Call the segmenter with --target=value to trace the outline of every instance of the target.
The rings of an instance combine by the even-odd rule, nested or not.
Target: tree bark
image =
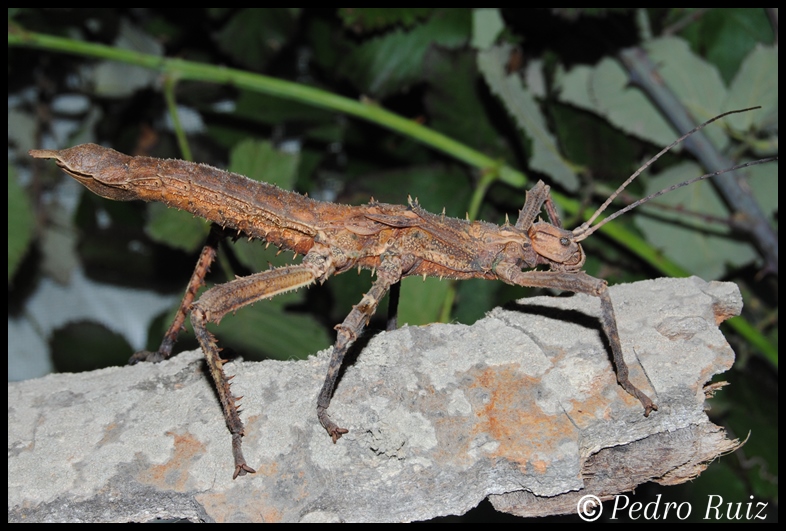
[[[528,516],[575,513],[578,500],[587,493],[606,499],[649,480],[670,486],[698,476],[716,456],[733,450],[739,444],[710,422],[705,410],[710,378],[731,368],[735,355],[717,327],[722,321],[739,313],[742,303],[737,286],[695,278],[640,282],[610,287],[631,380],[660,407],[646,419],[640,403],[617,385],[608,347],[599,323],[600,301],[588,296],[527,298],[495,310],[472,326],[439,324],[404,328],[358,340],[356,361],[344,369],[328,412],[348,432],[335,445],[316,419],[316,399],[327,367],[330,349],[302,361],[229,362],[224,368],[234,377],[232,391],[243,397],[244,456],[257,473],[234,480],[230,436],[200,352],[186,352],[162,363],[110,368],[81,374],[59,374],[8,385],[8,521],[149,521],[157,519],[186,519],[194,521],[411,521],[467,512],[487,496],[498,510]]]

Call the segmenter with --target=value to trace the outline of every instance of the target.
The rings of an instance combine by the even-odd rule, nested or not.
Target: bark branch
[[[243,396],[246,460],[258,473],[232,480],[233,466],[230,437],[200,352],[184,353],[164,362],[75,374],[60,374],[8,385],[8,501],[9,521],[147,521],[162,517],[209,521],[408,521],[466,512],[488,496],[498,510],[529,516],[576,512],[576,501],[585,493],[607,498],[649,480],[672,485],[696,477],[717,456],[738,446],[708,420],[705,410],[705,386],[712,376],[730,369],[735,356],[716,326],[740,311],[742,301],[735,285],[693,279],[664,279],[610,287],[631,380],[654,399],[660,408],[645,419],[641,404],[617,385],[599,321],[600,301],[588,296],[528,298],[494,311],[473,326],[451,325],[408,327],[372,337],[339,381],[329,413],[350,431],[335,445],[316,419],[316,399],[328,365],[329,349],[303,361],[231,362],[225,368],[234,377],[233,392]]]
[[[731,208],[735,217],[744,220],[739,226],[749,234],[765,260],[767,270],[778,274],[778,237],[761,208],[753,196],[749,187],[742,184],[744,180],[732,172],[714,177],[712,181],[726,202]],[[656,104],[678,131],[689,131],[695,126],[696,118],[690,115],[674,93],[663,82],[661,77],[657,73],[657,67],[642,48],[629,48],[620,53],[620,59],[628,70],[632,83],[639,86]],[[687,150],[696,157],[709,172],[733,166],[735,162],[717,151],[703,131],[699,131],[684,141]]]

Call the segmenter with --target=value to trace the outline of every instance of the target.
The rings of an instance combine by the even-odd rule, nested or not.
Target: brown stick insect
[[[372,202],[358,207],[322,202],[207,165],[145,157],[133,157],[90,143],[63,150],[31,150],[30,155],[36,158],[52,158],[68,174],[98,195],[115,200],[159,201],[215,223],[191,278],[175,319],[156,353],[135,353],[130,362],[162,360],[171,357],[174,344],[188,313],[217,388],[232,441],[235,468],[233,477],[255,472],[245,461],[241,448],[244,426],[238,413],[238,405],[222,366],[216,341],[205,325],[219,322],[229,312],[275,295],[327,280],[330,276],[354,269],[369,269],[377,273],[371,288],[337,328],[337,336],[326,378],[317,401],[317,417],[335,443],[347,431],[329,418],[328,409],[342,362],[349,346],[359,337],[386,292],[392,291],[390,313],[395,316],[399,280],[412,275],[457,279],[482,278],[522,286],[555,288],[599,297],[601,305],[601,324],[611,347],[619,386],[640,401],[646,417],[658,407],[649,396],[630,381],[606,281],[589,276],[581,270],[586,259],[580,243],[606,222],[665,192],[722,173],[773,160],[777,157],[755,161],[707,174],[649,196],[592,225],[618,193],[658,158],[697,130],[722,117],[738,111],[730,111],[703,123],[662,150],[631,176],[584,224],[572,231],[563,228],[548,186],[540,180],[528,193],[516,223],[500,226],[480,221],[471,222],[426,212],[411,198],[407,206]],[[270,269],[214,286],[194,301],[225,231],[259,239],[305,256],[300,264]],[[544,208],[549,221],[535,220]],[[532,270],[543,265],[547,270]]]

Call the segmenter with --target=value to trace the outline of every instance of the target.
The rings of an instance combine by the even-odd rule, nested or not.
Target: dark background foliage
[[[202,220],[155,205],[109,202],[82,190],[51,164],[34,164],[25,154],[31,148],[62,148],[89,140],[127,153],[204,162],[327,200],[359,205],[370,199],[403,204],[412,195],[428,210],[504,224],[506,214],[514,221],[530,184],[542,177],[557,192],[566,227],[574,227],[645,160],[683,133],[669,124],[674,109],[654,104],[652,93],[631,83],[624,59],[627,48],[641,46],[694,124],[730,109],[760,105],[763,109],[735,116],[705,130],[718,151],[735,161],[777,154],[777,13],[755,10],[618,9],[549,10],[325,9],[110,9],[9,10],[9,337],[9,378],[25,378],[51,370],[76,371],[123,363],[136,348],[156,349],[191,271],[208,228]],[[617,283],[681,273],[738,283],[745,299],[744,317],[726,330],[739,357],[734,369],[721,378],[733,383],[712,400],[711,416],[748,444],[713,465],[692,484],[668,488],[646,485],[634,498],[639,501],[691,502],[693,520],[701,520],[711,493],[733,503],[769,502],[768,517],[777,519],[777,255],[740,229],[740,213],[731,210],[705,181],[664,197],[664,208],[639,208],[614,222],[623,235],[597,233],[585,242],[587,273]],[[369,273],[341,275],[320,286],[245,308],[215,329],[222,346],[246,359],[303,357],[331,345],[335,326],[370,285]],[[493,307],[536,292],[492,282],[407,279],[403,287],[400,322],[418,325],[439,321],[472,323]],[[243,70],[314,87],[361,102],[365,110],[353,117],[322,101],[251,89],[207,75],[189,76],[92,56],[76,47],[82,41],[161,57]],[[214,283],[293,260],[255,241],[226,245],[208,280]],[[686,150],[674,150],[630,186],[623,199],[637,197],[717,168],[702,168]],[[747,181],[770,228],[777,232],[777,163],[751,168]],[[381,107],[459,142],[448,147],[420,142],[403,127],[386,124],[373,113]],[[119,306],[123,320],[136,321],[136,336],[96,302],[107,299]],[[74,46],[25,40],[25,31],[71,38]],[[197,348],[191,333],[184,333],[177,349]],[[485,155],[490,163],[472,162],[462,148]],[[78,298],[66,288],[82,277]],[[28,368],[19,368],[13,354],[28,360]]]

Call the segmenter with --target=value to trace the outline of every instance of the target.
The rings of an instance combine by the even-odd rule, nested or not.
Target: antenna
[[[598,217],[627,186],[644,171],[668,151],[696,132],[715,121],[729,115],[761,108],[758,106],[749,108],[729,111],[714,117],[699,125],[670,144],[651,158],[625,181],[595,212],[590,219],[572,231],[575,241],[579,242],[585,239],[606,223],[642,204],[654,198],[665,194],[684,186],[725,173],[738,170],[746,167],[778,160],[777,156],[749,162],[707,174],[672,186],[639,200],[606,218],[592,228],[591,225]]]

